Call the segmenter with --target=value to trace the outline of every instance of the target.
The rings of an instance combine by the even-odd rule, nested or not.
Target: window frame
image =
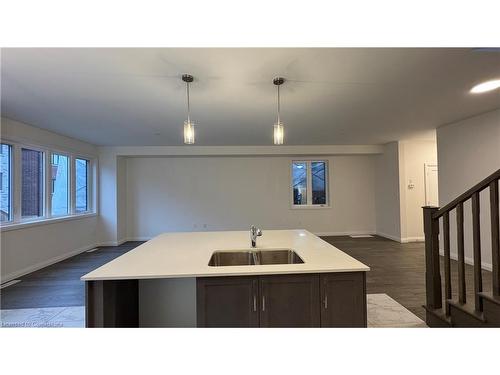
[[[72,179],[74,186],[72,190],[73,198],[72,212],[76,215],[85,214],[92,212],[94,207],[93,202],[93,172],[94,164],[92,159],[88,157],[79,154],[75,154],[72,161],[73,175],[74,176]],[[84,160],[88,161],[87,170],[87,209],[88,210],[76,213],[76,159]]]
[[[9,219],[0,223],[3,225],[8,225],[14,222],[15,211],[14,206],[14,194],[15,190],[14,175],[14,164],[15,152],[14,143],[6,141],[2,139],[0,143],[2,145],[6,145],[10,147],[9,173],[8,179],[9,181]]]
[[[72,155],[69,153],[64,151],[60,151],[52,149],[50,152],[50,157],[48,165],[48,170],[50,174],[47,179],[48,196],[47,203],[47,210],[50,218],[56,218],[68,216],[75,214],[72,208],[73,201],[72,198],[72,182],[73,178],[71,165],[72,161]],[[52,161],[53,155],[58,155],[68,157],[68,210],[67,214],[55,215],[52,212],[52,198],[51,194],[52,188],[51,180],[52,166]]]
[[[39,146],[29,145],[23,144],[19,144],[19,161],[18,165],[19,175],[19,183],[18,187],[19,191],[19,211],[18,215],[20,223],[42,220],[46,218],[48,213],[47,206],[47,174],[48,170],[47,166],[48,162],[47,154],[47,150]],[[42,215],[35,217],[22,217],[22,149],[30,150],[42,153],[42,171],[43,175],[42,180]]]
[[[2,139],[1,143],[10,145],[11,147],[11,210],[13,211],[11,220],[0,223],[0,230],[10,230],[62,221],[82,218],[97,215],[97,209],[94,196],[97,192],[96,186],[94,185],[97,165],[97,156],[89,155],[82,153],[56,147],[42,146],[21,140],[11,139]],[[43,166],[44,179],[43,186],[43,216],[32,218],[21,218],[22,211],[21,206],[22,200],[21,193],[22,181],[22,148],[43,152],[43,157],[44,161]],[[68,214],[64,215],[52,215],[51,198],[51,163],[53,154],[63,155],[69,158],[69,205]],[[88,211],[77,213],[75,209],[75,158],[85,159],[89,161],[88,172],[88,182],[87,197]]]
[[[293,159],[290,161],[289,174],[290,172],[289,181],[290,208],[293,209],[331,209],[330,188],[330,163],[328,159],[311,159]],[[316,162],[320,162],[325,163],[325,186],[326,204],[312,204],[312,163]],[[306,186],[307,196],[306,200],[307,204],[294,204],[293,185],[293,167],[294,163],[306,163]]]

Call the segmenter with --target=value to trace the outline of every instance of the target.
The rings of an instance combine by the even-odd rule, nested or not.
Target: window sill
[[[16,230],[31,227],[43,225],[47,225],[66,221],[77,220],[97,216],[97,213],[85,213],[81,214],[44,219],[35,220],[1,225],[0,228],[1,232]]]
[[[290,209],[295,210],[311,210],[331,209],[331,206],[329,205],[292,205],[290,208]]]

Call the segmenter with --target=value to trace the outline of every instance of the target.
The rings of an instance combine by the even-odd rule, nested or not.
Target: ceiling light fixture
[[[484,82],[473,87],[470,91],[470,92],[475,94],[480,93],[482,93],[494,90],[498,88],[500,88],[500,79],[496,80],[493,80],[485,82]]]
[[[277,87],[277,121],[273,127],[273,143],[276,145],[282,145],[284,138],[284,125],[280,119],[280,87],[285,81],[285,79],[281,77],[273,78],[273,82]]]
[[[182,74],[182,80],[186,83],[187,105],[187,119],[184,123],[184,144],[195,144],[195,134],[194,123],[190,119],[190,102],[189,87],[190,83],[194,80],[193,76],[188,74]]]

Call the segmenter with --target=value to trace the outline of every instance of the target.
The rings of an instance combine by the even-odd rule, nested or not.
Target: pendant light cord
[[[277,88],[277,117],[278,115],[277,121],[279,125],[280,122],[280,85],[278,85]]]
[[[190,101],[189,86],[189,82],[186,82],[187,88],[186,86],[187,98],[187,120],[189,124],[190,122]]]

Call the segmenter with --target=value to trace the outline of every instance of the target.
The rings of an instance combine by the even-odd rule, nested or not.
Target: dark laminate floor
[[[114,247],[101,247],[96,251],[89,253],[85,252],[27,275],[20,278],[22,282],[8,287],[1,290],[0,303],[1,309],[11,309],[41,307],[82,306],[85,302],[85,289],[84,282],[79,278],[96,268],[133,249],[143,242],[128,242],[120,246]]]
[[[379,237],[357,239],[353,239],[347,236],[339,236],[337,237],[323,237],[323,239],[355,258],[369,266],[371,270],[367,275],[367,293],[385,293],[397,301],[425,321],[425,311],[422,307],[425,302],[425,269],[424,242],[402,244]],[[473,267],[466,264],[467,301],[473,301]],[[458,284],[457,279],[457,262],[452,260],[451,269],[453,297],[455,297]],[[483,291],[491,291],[491,272],[483,270]],[[444,276],[443,259],[441,259],[441,265],[442,283],[444,292]]]
[[[423,243],[402,244],[378,237],[358,239],[353,239],[347,236],[322,238],[372,268],[367,277],[367,293],[386,293],[407,308],[424,320],[425,315],[422,306],[425,302],[425,274],[424,247]],[[102,247],[97,251],[89,253],[83,253],[25,276],[21,278],[22,282],[1,290],[1,309],[9,309],[40,307],[79,306],[84,304],[85,297],[84,283],[80,280],[81,276],[138,246],[142,242],[129,242],[117,247]],[[467,285],[470,301],[472,298],[471,291],[473,287],[473,280],[472,267],[466,266]],[[489,291],[491,287],[491,272],[483,271],[484,291]],[[456,262],[452,262],[452,284],[457,286]]]

